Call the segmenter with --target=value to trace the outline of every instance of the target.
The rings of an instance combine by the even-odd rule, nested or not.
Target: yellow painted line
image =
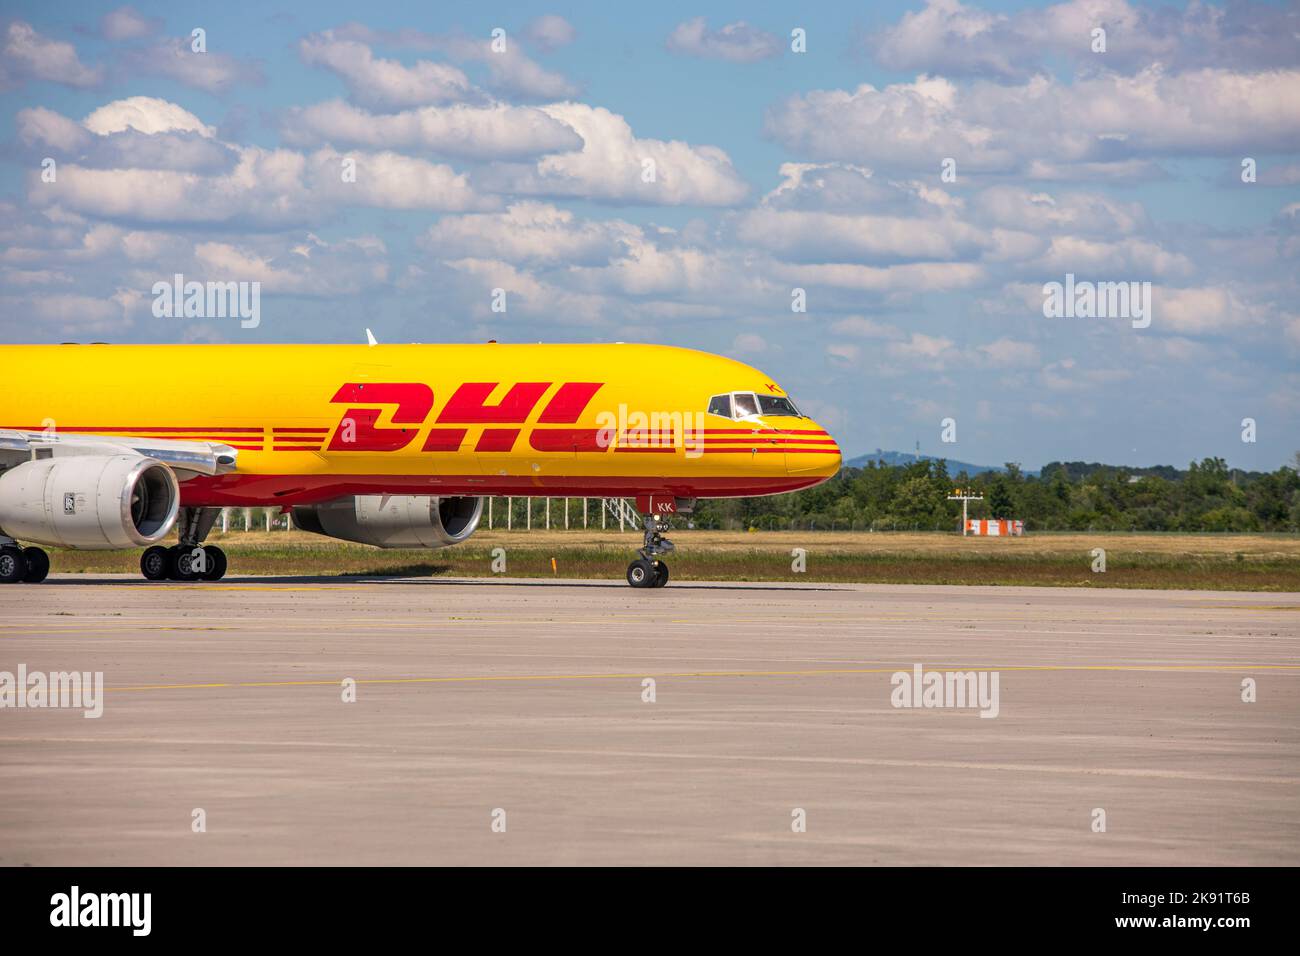
[[[132,591],[148,591],[152,592],[180,590],[221,591],[309,591],[332,590],[374,590],[376,586],[342,582],[338,584],[320,585],[235,585],[167,583],[153,584],[146,582],[122,582],[128,593]],[[79,586],[85,588],[98,588],[99,585],[84,584]]]
[[[211,591],[313,591],[334,590],[345,588],[349,590],[362,589],[369,589],[365,586],[349,585],[344,582],[337,585],[318,585],[312,586],[300,585],[219,585],[209,584],[181,585],[171,584],[155,586],[144,586],[151,590],[173,590],[177,589]]]
[[[480,675],[451,677],[353,678],[357,684],[385,685],[443,683],[518,682],[643,679],[649,677],[660,679],[690,678],[835,676],[911,672],[912,665],[890,667],[789,670],[756,670],[606,673],[535,675]],[[964,664],[951,666],[927,665],[927,671],[1063,671],[1166,672],[1300,671],[1300,665],[1268,664],[1104,665],[1022,665],[983,667]],[[106,691],[124,692],[218,688],[254,688],[320,686],[338,686],[344,678],[291,681],[213,682],[187,684],[163,684],[105,688]]]

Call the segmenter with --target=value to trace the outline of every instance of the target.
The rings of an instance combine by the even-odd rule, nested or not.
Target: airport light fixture
[[[952,494],[948,495],[946,500],[961,500],[963,506],[961,528],[963,537],[968,535],[968,522],[967,518],[968,502],[973,501],[983,501],[983,495],[975,493],[968,489],[954,489]]]

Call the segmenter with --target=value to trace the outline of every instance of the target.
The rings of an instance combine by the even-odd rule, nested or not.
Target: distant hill
[[[1041,473],[1049,476],[1062,468],[1070,481],[1085,479],[1099,472],[1124,473],[1130,475],[1130,480],[1140,477],[1157,477],[1170,481],[1180,481],[1186,479],[1190,471],[1167,465],[1145,466],[1122,466],[1110,465],[1094,462],[1064,462],[1052,461],[1043,466]],[[1244,478],[1253,480],[1259,478],[1264,473],[1229,467],[1226,472],[1234,481]]]
[[[1172,466],[1162,465],[1145,467],[1131,466],[1116,466],[1095,462],[1083,462],[1079,461],[1067,462],[1052,461],[1046,464],[1042,470],[1044,474],[1051,475],[1059,470],[1064,470],[1067,479],[1073,482],[1087,478],[1098,472],[1124,472],[1132,476],[1157,477],[1167,480],[1181,480],[1187,473]]]
[[[1062,469],[1070,482],[1081,481],[1099,472],[1122,473],[1129,475],[1131,481],[1141,477],[1157,477],[1170,481],[1180,481],[1188,477],[1189,471],[1166,465],[1144,466],[1120,466],[1101,463],[1076,461],[1069,462],[1051,461],[1038,470],[1021,469],[1025,476],[1050,476]],[[883,462],[886,466],[895,467],[911,465],[918,461],[934,461],[942,457],[877,449],[874,453],[863,455],[844,461],[845,467],[862,468],[873,462]],[[1005,466],[980,465],[947,458],[947,472],[954,476],[964,471],[972,477],[980,474],[1005,471]],[[1232,468],[1227,472],[1235,480],[1244,478],[1255,479],[1263,473]]]
[[[862,455],[844,462],[844,466],[859,468],[867,466],[870,462],[882,462],[886,465],[893,467],[910,465],[918,461],[939,460],[939,456],[922,455],[877,449],[874,453]],[[948,473],[954,476],[964,471],[969,476],[1006,470],[1001,466],[978,465],[945,457]],[[1024,475],[1038,475],[1037,470],[1021,470]]]

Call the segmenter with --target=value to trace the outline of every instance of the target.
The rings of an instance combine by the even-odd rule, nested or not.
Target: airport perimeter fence
[[[640,523],[629,514],[634,511],[629,504],[621,507],[615,504],[625,499],[601,498],[544,498],[491,496],[485,499],[480,528],[497,531],[567,530],[590,531],[639,531]],[[747,531],[780,531],[923,532],[960,533],[960,528],[927,524],[889,521],[867,522],[819,517],[789,519],[768,515],[746,520],[730,517],[683,515],[673,522],[676,530]],[[223,508],[216,526],[223,534],[235,531],[281,531],[294,529],[291,515],[278,508]]]
[[[630,501],[621,507],[614,504],[625,499],[488,497],[485,501],[480,528],[495,531],[524,532],[534,531],[581,531],[640,532],[640,522],[633,517]],[[694,530],[746,532],[769,531],[961,534],[960,523],[942,522],[859,521],[818,516],[791,518],[765,514],[747,519],[708,515],[681,515],[672,523],[675,531]],[[290,514],[277,508],[224,508],[214,529],[226,533],[238,531],[282,531],[294,529]],[[1189,536],[1249,534],[1259,538],[1295,539],[1296,532],[1237,532],[1126,530],[1107,529],[1049,530],[1027,527],[1025,532],[1037,537],[1088,534],[1156,536],[1174,539]]]

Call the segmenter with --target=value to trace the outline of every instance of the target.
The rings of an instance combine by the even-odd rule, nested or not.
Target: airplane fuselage
[[[714,498],[774,494],[814,486],[837,472],[841,455],[833,438],[813,420],[780,408],[787,393],[767,375],[743,363],[695,350],[633,344],[489,345],[81,345],[0,347],[9,385],[0,408],[0,428],[70,435],[103,435],[220,443],[235,450],[236,467],[224,474],[194,476],[180,484],[183,507],[302,505],[353,495],[384,494]],[[746,415],[751,397],[762,407]]]

